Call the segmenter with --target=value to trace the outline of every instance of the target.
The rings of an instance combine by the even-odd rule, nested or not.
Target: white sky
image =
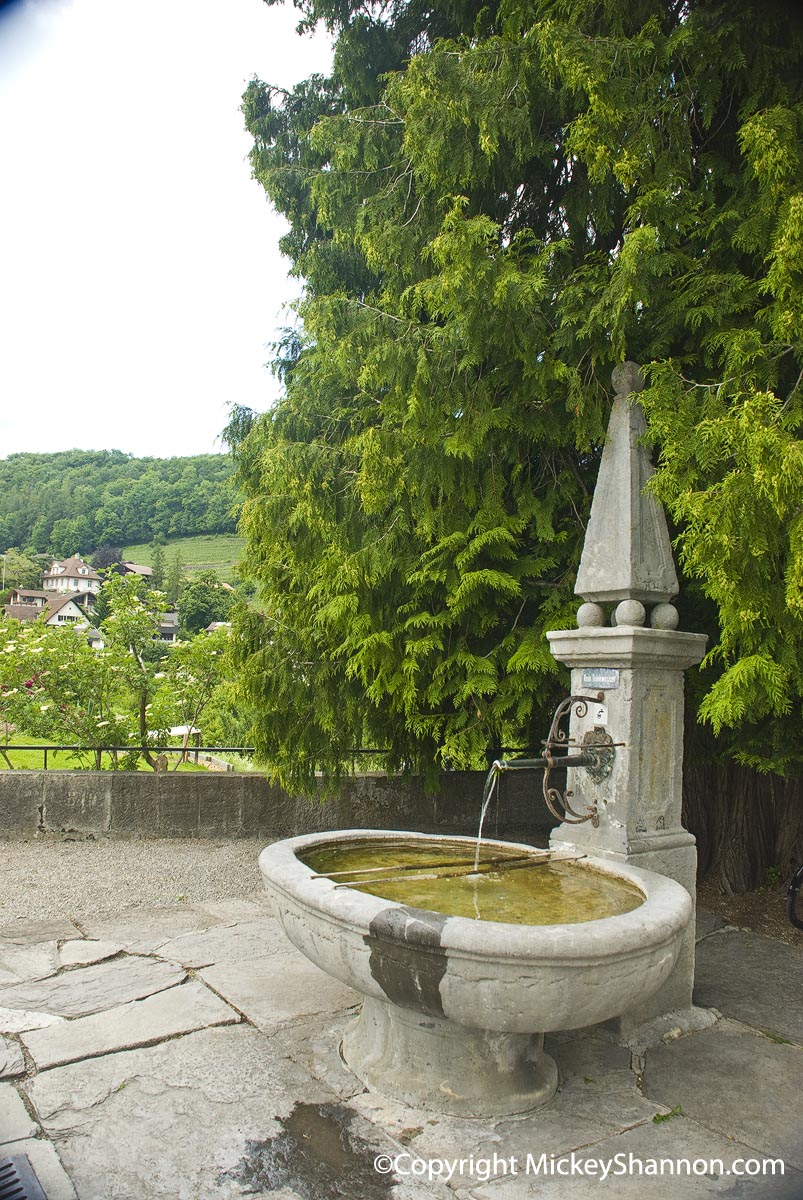
[[[265,366],[279,329],[292,319],[282,306],[299,292],[276,245],[285,227],[250,174],[249,141],[239,109],[242,93],[253,75],[285,87],[329,66],[330,52],[326,37],[295,34],[299,13],[288,4],[270,8],[257,0],[22,0],[0,15],[0,458],[14,452],[117,448],[138,455],[186,455],[216,451],[231,401],[265,410],[279,386]]]

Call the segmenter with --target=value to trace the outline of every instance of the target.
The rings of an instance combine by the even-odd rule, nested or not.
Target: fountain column
[[[572,695],[603,696],[583,716],[573,713],[570,734],[579,742],[594,727],[606,730],[618,747],[611,774],[597,783],[585,769],[568,770],[572,809],[578,813],[595,806],[599,823],[562,824],[552,833],[552,847],[607,857],[658,872],[681,883],[696,899],[696,840],[681,824],[685,670],[703,659],[706,635],[678,631],[679,615],[671,602],[679,590],[663,508],[644,488],[654,470],[642,440],[646,430],[644,414],[635,396],[645,385],[636,363],[627,362],[613,371],[615,396],[575,590],[583,601],[577,614],[578,629],[548,632],[552,655],[572,669]],[[670,978],[648,1002],[616,1019],[617,1031],[624,1040],[648,1024],[689,1026],[695,1023],[691,1008],[694,967],[694,920]]]

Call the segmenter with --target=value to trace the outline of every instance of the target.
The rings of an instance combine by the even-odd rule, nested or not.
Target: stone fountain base
[[[691,916],[691,897],[683,887],[654,873],[589,857],[572,865],[572,871],[611,876],[634,885],[645,899],[638,907],[619,915],[555,925],[527,925],[466,918],[412,907],[364,892],[314,871],[303,859],[314,851],[392,842],[437,851],[441,857],[473,851],[476,839],[439,837],[395,831],[346,830],[285,840],[266,847],[258,860],[267,892],[289,939],[321,969],[364,994],[363,1012],[342,1043],[344,1062],[369,1087],[413,1106],[458,1116],[496,1117],[533,1109],[551,1100],[557,1085],[557,1069],[543,1050],[543,1032],[581,1028],[610,1019],[643,1002],[669,977]],[[488,842],[485,849],[538,855],[530,846]]]
[[[508,1033],[463,1027],[445,1019],[423,1014],[366,996],[360,1016],[342,1040],[342,1055],[349,1068],[371,1089],[411,1105],[459,1117],[498,1117],[531,1110],[551,1100],[559,1083],[557,1068],[551,1057],[543,1051],[544,1034]]]

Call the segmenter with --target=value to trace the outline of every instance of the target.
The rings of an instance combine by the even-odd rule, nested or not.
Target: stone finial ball
[[[579,628],[592,627],[598,627],[604,625],[605,621],[605,615],[602,606],[596,603],[589,602],[585,602],[579,606],[577,614],[577,624]]]
[[[615,609],[616,626],[641,626],[645,624],[646,618],[646,610],[644,605],[640,601],[632,599],[627,599],[620,602]]]
[[[638,363],[627,361],[622,364],[615,366],[611,377],[614,390],[617,395],[627,396],[634,392],[640,392],[647,385]]]
[[[673,630],[677,628],[679,623],[679,614],[677,609],[670,603],[660,603],[653,608],[650,618],[650,623],[653,628],[665,630]]]

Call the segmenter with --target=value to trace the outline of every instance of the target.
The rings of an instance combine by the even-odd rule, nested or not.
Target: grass
[[[167,539],[163,545],[165,568],[168,573],[177,553],[180,557],[185,575],[189,579],[206,571],[215,571],[222,581],[231,583],[236,565],[244,553],[244,539],[234,534],[215,534],[171,539]],[[123,555],[126,560],[152,567],[152,548],[148,542],[123,547]]]
[[[13,765],[13,769],[26,770],[42,770],[44,757],[40,750],[14,750],[15,745],[50,747],[54,746],[54,742],[17,732],[12,735],[9,743],[3,746]],[[69,770],[94,769],[94,755],[90,753],[81,756],[64,751],[48,753],[48,770]],[[206,771],[205,767],[189,762],[178,766],[179,772],[192,771]],[[136,769],[140,771],[150,771],[150,768],[141,758]],[[5,758],[0,754],[0,770],[8,770],[9,766]],[[109,769],[110,757],[107,753],[103,759],[103,769]],[[174,756],[169,755],[168,760],[174,760]]]

